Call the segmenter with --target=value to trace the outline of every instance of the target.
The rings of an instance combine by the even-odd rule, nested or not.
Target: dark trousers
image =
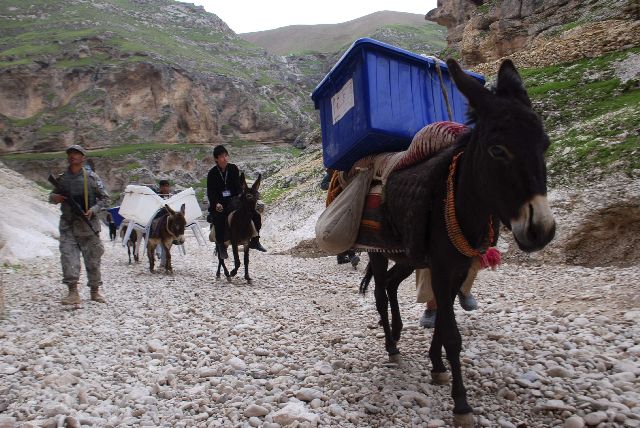
[[[112,240],[116,239],[116,236],[117,228],[115,224],[116,223],[109,223],[109,232],[110,240]]]

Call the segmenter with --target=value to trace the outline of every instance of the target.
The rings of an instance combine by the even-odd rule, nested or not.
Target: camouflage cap
[[[86,151],[82,146],[78,145],[72,145],[66,149],[66,153],[68,153],[72,151],[76,151],[79,152],[85,156],[86,156]]]

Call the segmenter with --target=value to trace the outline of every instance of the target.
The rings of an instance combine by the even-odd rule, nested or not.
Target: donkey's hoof
[[[433,372],[432,370],[431,375],[432,379],[432,383],[438,385],[443,385],[448,384],[450,380],[450,376],[448,372]]]
[[[232,282],[232,276],[230,275],[228,276],[226,276],[226,278],[228,282]]]
[[[402,363],[402,355],[399,353],[395,353],[397,354],[389,355],[389,363],[399,365]]]
[[[453,417],[455,427],[468,428],[473,428],[475,425],[473,414],[473,413],[469,412],[471,413],[459,414],[454,414],[454,419]]]
[[[245,281],[246,280],[248,284],[251,284],[252,283],[252,279],[248,277],[245,277]]]

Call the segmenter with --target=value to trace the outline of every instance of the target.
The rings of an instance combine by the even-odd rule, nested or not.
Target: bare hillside
[[[386,11],[381,11],[347,22],[336,24],[310,25],[298,25],[288,26],[272,30],[239,34],[244,39],[264,48],[271,53],[280,55],[309,52],[332,53],[342,50],[356,39],[362,37],[374,37],[380,39],[392,37],[396,43],[398,38],[403,39],[432,51],[441,49],[445,47],[445,28],[426,21],[423,15],[400,12]],[[388,42],[392,40],[382,40]]]

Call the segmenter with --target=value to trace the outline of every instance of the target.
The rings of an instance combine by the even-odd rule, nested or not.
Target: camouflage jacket
[[[87,175],[87,184],[89,209],[93,212],[92,222],[98,223],[97,219],[97,215],[100,211],[108,206],[109,200],[109,196],[104,187],[102,181],[96,173],[83,168]],[[60,185],[60,190],[73,198],[80,206],[84,210],[86,210],[84,192],[84,175],[82,170],[76,174],[72,174],[68,168],[64,173],[60,174],[57,178]],[[61,203],[61,219],[69,223],[73,222],[75,215],[68,203]],[[50,194],[49,201],[53,203],[52,196],[55,192],[55,190]]]

